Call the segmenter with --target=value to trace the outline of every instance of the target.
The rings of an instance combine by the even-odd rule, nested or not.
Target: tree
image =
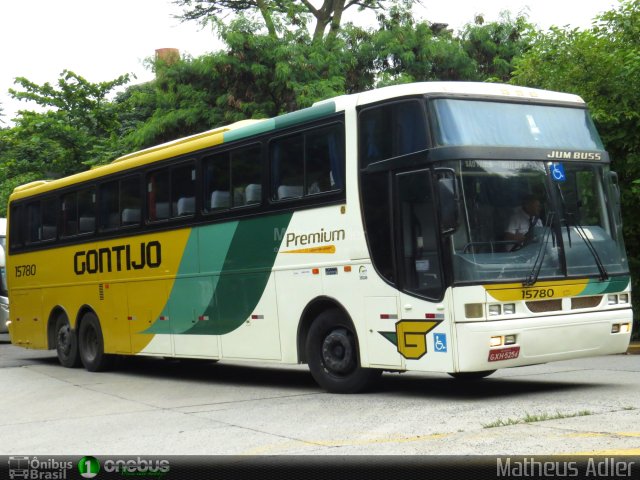
[[[127,149],[121,140],[122,132],[119,117],[127,105],[114,103],[107,98],[114,89],[127,83],[130,79],[126,74],[110,82],[92,83],[78,75],[65,69],[55,86],[48,83],[38,85],[22,77],[15,80],[20,89],[10,89],[10,93],[14,98],[34,102],[47,110],[40,112],[24,110],[19,111],[13,127],[0,130],[0,176],[3,180],[0,190],[0,214],[6,207],[6,200],[11,190],[18,185],[32,180],[51,178],[72,174],[85,169],[92,165],[103,163],[120,155]]]
[[[502,12],[500,21],[485,24],[482,16],[476,16],[474,23],[465,25],[462,33],[461,42],[466,53],[475,63],[477,68],[476,79],[485,81],[508,82],[515,68],[514,61],[523,55],[527,50],[531,42],[531,38],[534,34],[534,29],[525,15],[518,15],[514,20],[508,12]]]
[[[323,0],[322,5],[316,8],[310,0],[174,0],[175,4],[183,8],[185,12],[179,17],[185,20],[194,20],[204,24],[211,22],[218,29],[222,24],[221,19],[231,14],[240,15],[249,15],[249,21],[256,15],[261,18],[268,33],[272,37],[284,36],[289,27],[300,28],[306,28],[311,18],[316,21],[312,40],[317,41],[323,39],[329,28],[328,37],[335,37],[340,29],[344,11],[356,6],[360,11],[366,10],[381,11],[395,3],[384,0]]]

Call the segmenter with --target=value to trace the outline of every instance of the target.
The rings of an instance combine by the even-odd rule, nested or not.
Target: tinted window
[[[398,174],[397,179],[399,218],[397,224],[397,232],[399,236],[399,248],[402,276],[402,284],[405,290],[428,298],[437,299],[441,297],[443,290],[443,286],[438,249],[439,233],[435,216],[434,205],[429,170]]]
[[[165,220],[169,218],[171,214],[170,185],[170,178],[169,169],[165,168],[148,174],[147,179],[147,191],[148,213],[148,219],[151,221]]]
[[[206,157],[203,161],[204,181],[204,211],[206,212],[261,203],[262,195],[262,176],[261,145],[254,145],[249,147],[242,148]]]
[[[171,190],[172,216],[178,216],[193,215],[195,212],[195,184],[196,180],[195,167],[192,163],[171,169]]]
[[[279,200],[294,198],[342,189],[344,185],[343,179],[344,165],[344,142],[341,125],[333,125],[327,127],[280,138],[270,143],[271,195],[272,199]]]
[[[359,127],[360,131],[359,142],[361,167],[365,167],[371,163],[427,149],[427,129],[423,101],[411,100],[369,108],[361,112],[359,118]]]
[[[141,217],[141,197],[140,180],[139,176],[133,176],[122,179],[106,183],[100,186],[100,228],[103,230],[117,228],[121,226],[139,225]]]
[[[233,196],[233,207],[261,203],[261,196],[262,174],[261,176],[262,165],[260,160],[261,154],[261,149],[259,145],[237,150],[231,152],[231,176]]]
[[[377,172],[363,177],[362,186],[363,209],[367,239],[373,264],[378,272],[391,283],[395,283],[393,256],[393,230],[391,226],[391,201],[389,172]]]
[[[27,222],[26,223],[26,243],[34,243],[49,240],[54,240],[57,236],[57,227],[56,202],[55,198],[49,198],[44,200],[38,200],[27,204],[26,209]]]
[[[231,181],[229,152],[225,152],[207,157],[203,161],[203,171],[204,179],[203,183],[204,193],[204,211],[209,212],[222,209],[226,209],[231,207]]]
[[[86,233],[91,233],[95,231],[95,198],[96,200],[95,190],[92,188],[66,194],[62,196],[61,209],[62,236],[68,236]]]

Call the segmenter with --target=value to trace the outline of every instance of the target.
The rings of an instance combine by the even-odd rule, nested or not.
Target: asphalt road
[[[567,454],[640,455],[640,355],[621,355],[569,361],[500,371],[480,382],[462,383],[442,374],[385,374],[376,392],[357,395],[336,395],[323,392],[313,381],[306,367],[220,362],[173,362],[152,358],[127,358],[114,372],[94,373],[58,366],[54,351],[29,351],[9,345],[7,335],[0,335],[0,455],[57,455],[280,454],[335,455],[374,454],[459,454],[522,455]]]

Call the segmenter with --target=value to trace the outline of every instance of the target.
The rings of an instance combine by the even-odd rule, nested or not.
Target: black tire
[[[380,376],[381,370],[365,368],[360,366],[357,344],[357,339],[351,324],[339,309],[331,309],[320,314],[313,322],[307,336],[306,345],[307,362],[312,375],[316,382],[323,388],[332,393],[357,393],[371,387]]]
[[[59,363],[63,366],[69,368],[75,368],[80,366],[81,362],[78,350],[78,343],[75,330],[71,329],[67,316],[62,313],[57,316],[55,324],[55,346]]]
[[[486,370],[488,371],[466,372],[449,373],[449,375],[458,380],[469,381],[479,380],[484,378],[494,373],[497,370]]]
[[[80,358],[86,370],[93,372],[103,371],[109,369],[113,362],[113,356],[104,353],[104,342],[99,321],[96,315],[92,313],[86,313],[82,319],[80,325],[78,342]]]

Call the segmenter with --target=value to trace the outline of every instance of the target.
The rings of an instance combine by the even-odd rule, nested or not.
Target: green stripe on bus
[[[236,230],[219,279],[209,305],[203,314],[210,320],[198,322],[186,333],[217,335],[228,333],[240,327],[254,311],[263,294],[271,273],[282,239],[292,217],[292,212],[241,221]]]
[[[237,129],[228,131],[223,134],[223,142],[225,143],[234,141],[268,132],[276,128],[274,119],[267,119],[258,123]]]
[[[292,217],[292,212],[239,221],[193,228],[182,258],[178,273],[162,315],[170,318],[169,322],[157,319],[154,324],[142,333],[163,334],[171,333],[182,334],[218,335],[228,333],[242,325],[255,309],[266,287],[285,231]]]
[[[275,128],[278,129],[287,127],[321,118],[329,115],[335,113],[336,109],[335,102],[329,101],[320,105],[304,109],[290,113],[274,118],[275,122]]]
[[[335,113],[335,102],[330,101],[314,107],[310,107],[305,109],[262,121],[258,123],[237,129],[228,131],[223,134],[223,141],[226,143],[254,136],[274,130],[284,128],[298,124],[315,120]]]
[[[629,284],[630,280],[630,276],[622,276],[620,277],[612,277],[606,281],[594,280],[590,280],[583,291],[579,294],[582,296],[604,294],[614,292],[620,292],[625,290]]]

